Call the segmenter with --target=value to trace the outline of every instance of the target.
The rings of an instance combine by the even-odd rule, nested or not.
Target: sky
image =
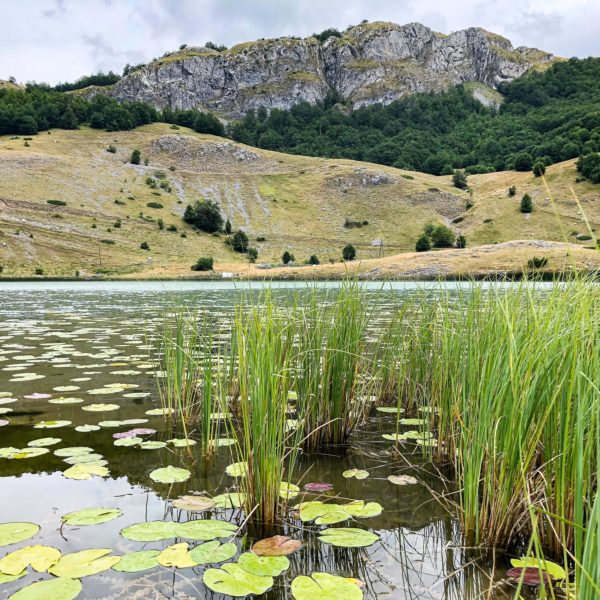
[[[184,44],[199,46],[209,41],[229,46],[254,39],[294,35],[306,36],[333,26],[341,30],[364,19],[390,21],[400,24],[418,21],[444,34],[471,26],[479,26],[509,38],[515,46],[532,46],[566,57],[600,56],[600,0],[267,0],[0,0],[0,80],[13,76],[20,82],[35,81],[54,84],[60,81],[73,81],[84,75],[111,70],[120,73],[125,65],[146,62]]]

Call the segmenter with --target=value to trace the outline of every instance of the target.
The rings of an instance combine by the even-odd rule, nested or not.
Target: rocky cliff
[[[203,47],[187,48],[164,56],[129,74],[107,91],[119,100],[136,100],[148,102],[159,108],[191,109],[196,108],[210,110],[226,118],[235,118],[254,108],[289,108],[300,101],[317,102],[334,89],[354,107],[381,102],[388,103],[404,95],[416,92],[440,91],[450,86],[466,82],[479,82],[492,87],[521,75],[531,68],[552,61],[554,56],[539,50],[525,47],[514,48],[509,40],[480,28],[471,28],[448,35],[437,33],[418,23],[401,26],[391,23],[364,23],[348,29],[338,37],[332,36],[322,43],[316,38],[283,38],[243,43],[221,52]]]

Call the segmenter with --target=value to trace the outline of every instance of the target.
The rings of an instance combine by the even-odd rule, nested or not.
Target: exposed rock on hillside
[[[479,28],[471,28],[448,35],[439,34],[418,23],[401,26],[391,23],[363,23],[348,29],[339,37],[331,37],[322,44],[315,38],[283,38],[244,43],[222,52],[203,47],[189,48],[167,55],[129,74],[110,88],[102,90],[121,100],[141,100],[162,108],[188,109],[197,107],[211,110],[226,117],[237,117],[254,108],[289,108],[300,101],[317,102],[334,90],[356,107],[379,102],[388,103],[404,95],[416,92],[439,91],[456,84],[475,81],[492,87],[521,75],[533,66],[553,60],[552,54],[525,47],[513,48],[509,40]],[[88,93],[101,91],[96,88]]]

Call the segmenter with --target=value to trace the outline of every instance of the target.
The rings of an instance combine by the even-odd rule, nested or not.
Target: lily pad
[[[160,541],[176,537],[175,527],[177,524],[172,521],[153,521],[135,524],[123,529],[120,534],[128,540],[145,542]]]
[[[552,579],[548,573],[535,567],[529,567],[525,568],[517,567],[509,569],[506,573],[506,577],[514,581],[521,581],[526,585],[537,586],[541,585],[542,581],[549,583]]]
[[[137,445],[144,441],[143,439],[138,437],[127,437],[123,438],[116,439],[112,444],[117,447],[132,447]]]
[[[0,546],[5,546],[17,543],[28,539],[37,534],[40,528],[38,525],[26,522],[14,522],[10,523],[0,523]]]
[[[233,463],[227,466],[225,470],[227,474],[233,477],[247,477],[248,467],[247,463],[244,461],[240,462]]]
[[[367,547],[379,540],[379,537],[373,533],[362,529],[354,528],[330,528],[323,531],[319,534],[319,540],[326,543],[339,547],[353,548],[358,547]]]
[[[320,493],[332,490],[333,489],[333,485],[329,483],[315,482],[311,482],[313,483],[308,483],[304,485],[304,490],[311,492]]]
[[[62,600],[73,600],[78,596],[82,588],[82,584],[78,579],[66,578],[59,578],[41,581],[28,585],[10,596],[8,600],[47,600],[51,599]]]
[[[151,472],[149,476],[154,481],[161,483],[169,484],[186,481],[190,478],[191,472],[186,469],[170,466],[157,469]]]
[[[520,559],[511,559],[511,565],[516,568],[535,568],[545,572],[553,579],[558,580],[566,579],[567,575],[563,567],[553,562],[532,557],[524,557]]]
[[[122,515],[121,510],[114,508],[89,508],[65,514],[61,518],[65,524],[75,526],[86,526],[100,524],[114,519]]]
[[[26,444],[30,447],[45,447],[49,446],[54,445],[63,441],[59,438],[46,437],[48,438],[41,438],[31,441]]]
[[[93,448],[87,447],[68,447],[64,448],[60,448],[54,451],[54,455],[60,457],[68,457],[85,455],[93,452]]]
[[[83,425],[75,427],[75,430],[82,433],[86,433],[100,430],[100,427],[97,425],[91,425],[85,424],[87,425]]]
[[[186,495],[174,500],[172,504],[176,508],[191,511],[204,511],[215,507],[215,499],[204,496],[198,496]]]
[[[93,464],[99,464],[101,461],[103,466],[108,463],[106,461],[102,462],[104,457],[101,454],[93,453],[91,454],[87,454],[77,455],[69,457],[62,459],[68,464],[74,465]]]
[[[179,438],[175,438],[167,441],[175,447],[188,447],[196,445],[197,443],[195,440],[191,439]]]
[[[0,572],[12,576],[17,576],[30,566],[37,572],[45,572],[52,566],[57,563],[61,556],[61,552],[55,548],[49,546],[37,545],[32,546],[27,546],[6,555],[0,561]]]
[[[164,416],[173,414],[175,412],[174,409],[170,408],[155,408],[157,409],[152,409],[148,410],[145,414],[151,416]]]
[[[423,425],[423,426],[427,424],[427,420],[426,419],[416,418],[403,418],[398,421],[400,425],[409,426],[418,426]]]
[[[396,407],[386,406],[381,406],[383,407],[378,407],[375,409],[379,412],[386,414],[395,414],[404,412],[404,409]]]
[[[286,536],[276,535],[256,542],[252,547],[252,551],[259,556],[286,556],[295,552],[302,547],[302,542],[296,539],[292,539]]]
[[[53,421],[39,421],[36,425],[32,426],[37,429],[44,429],[59,428],[71,425],[71,421],[65,420],[57,420]]]
[[[139,443],[139,448],[143,449],[144,450],[152,450],[165,448],[167,444],[165,442],[159,441],[143,441]]]
[[[105,404],[100,403],[96,404],[92,404],[84,406],[81,409],[88,412],[108,412],[117,410],[121,407],[116,404]]]
[[[176,532],[178,537],[184,537],[189,539],[207,541],[222,538],[229,537],[235,534],[239,528],[236,525],[226,521],[214,519],[210,520],[195,520],[184,523],[180,523],[176,525]]]
[[[252,552],[246,552],[241,554],[238,560],[238,564],[245,570],[254,575],[263,576],[270,576],[274,577],[279,575],[289,568],[290,564],[286,556],[260,556]]]
[[[10,424],[10,422],[8,420],[4,419],[0,419],[0,427],[5,426]]]
[[[4,448],[0,454],[0,456],[9,459],[24,459],[33,458],[47,453],[50,451],[46,448],[40,447],[27,447],[22,449],[10,448]]]
[[[220,569],[216,569],[212,568],[205,571],[203,575],[203,582],[208,588],[217,593],[235,597],[243,597],[251,594],[258,595],[263,594],[273,586],[273,578],[269,576],[268,577],[253,575],[246,571],[239,565],[235,563],[227,563]]]
[[[409,485],[418,483],[418,480],[416,478],[409,475],[391,475],[386,479],[392,483],[396,485]]]
[[[186,543],[177,543],[169,546],[162,551],[157,558],[159,564],[165,567],[186,568],[196,566],[196,565],[189,553],[189,545]]]
[[[234,508],[238,508],[242,506],[245,499],[245,494],[237,492],[233,492],[229,493],[226,493],[216,496],[212,499],[216,508],[230,509]]]
[[[49,572],[57,577],[62,577],[79,578],[99,573],[111,568],[119,562],[121,557],[110,555],[111,549],[89,549],[64,555],[63,555],[57,563],[49,569]]]
[[[196,565],[200,565],[223,562],[234,557],[237,552],[237,546],[233,543],[227,543],[221,544],[218,540],[214,540],[198,545],[189,552],[190,556]]]
[[[349,470],[344,471],[342,474],[344,478],[356,478],[357,480],[361,480],[365,479],[369,477],[368,471],[354,468]]]
[[[300,492],[300,488],[296,485],[288,482],[281,482],[280,487],[279,496],[284,499],[289,500],[287,499],[292,499],[298,496]]]
[[[365,502],[361,500],[357,500],[343,506],[344,510],[352,516],[359,518],[369,518],[377,516],[381,514],[384,508],[377,502]]]
[[[16,575],[8,575],[0,572],[0,585],[1,585],[15,581],[23,577],[27,574],[27,570],[22,572]]]
[[[353,580],[327,573],[313,573],[310,577],[306,576],[297,576],[292,582],[291,587],[292,595],[295,600],[314,600],[318,599],[329,600],[362,600],[363,596],[363,592]]]
[[[63,472],[63,476],[67,478],[79,480],[87,480],[95,476],[105,477],[109,474],[109,470],[103,466],[96,465],[92,464],[76,464]]]
[[[159,566],[157,558],[162,552],[158,550],[146,550],[144,551],[134,552],[123,555],[118,563],[112,567],[114,571],[133,573],[144,571]]]

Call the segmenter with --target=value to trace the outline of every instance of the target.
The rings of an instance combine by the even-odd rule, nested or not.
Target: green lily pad
[[[427,421],[426,419],[416,418],[403,418],[398,421],[400,425],[411,426],[427,425]]]
[[[319,540],[326,543],[339,547],[353,548],[356,547],[368,547],[380,539],[377,535],[368,531],[356,528],[332,528],[323,530],[319,535]]]
[[[404,412],[404,409],[396,407],[395,407],[381,406],[383,407],[378,407],[375,409],[379,412],[386,414],[395,414]]]
[[[233,477],[247,477],[248,465],[244,460],[243,462],[239,462],[233,463],[227,466],[225,470],[227,474]]]
[[[88,508],[63,515],[61,518],[65,524],[75,526],[86,526],[100,524],[114,519],[122,515],[122,511],[115,508]]]
[[[6,448],[2,449],[0,456],[9,459],[24,459],[33,458],[47,453],[50,451],[46,448],[38,447],[27,447],[22,449],[10,448]]]
[[[90,463],[88,464],[76,464],[63,472],[63,476],[70,479],[81,480],[86,480],[90,479],[94,476],[106,477],[109,473],[109,471],[106,467]]]
[[[57,563],[49,569],[49,572],[57,577],[62,577],[79,578],[99,573],[111,568],[119,562],[121,557],[110,555],[111,549],[89,549],[64,555],[63,555]]]
[[[167,441],[170,443],[175,447],[181,448],[182,447],[189,447],[197,444],[196,440],[191,439],[179,438],[175,438]]]
[[[59,428],[71,425],[71,421],[65,420],[56,420],[54,421],[39,421],[36,425],[32,426],[37,429],[42,429],[46,428],[48,429],[55,428]]]
[[[63,441],[59,438],[46,437],[48,438],[41,438],[28,442],[27,446],[32,447],[45,447],[49,446],[54,445]]]
[[[54,455],[60,457],[68,457],[85,455],[93,452],[93,449],[88,447],[69,447],[65,448],[60,448],[54,451]]]
[[[105,404],[100,403],[96,404],[93,404],[81,407],[83,411],[92,412],[108,412],[117,410],[121,407],[116,404]]]
[[[114,440],[113,445],[119,447],[130,447],[135,446],[143,442],[143,439],[139,437],[132,437],[128,438],[122,438]]]
[[[124,537],[129,540],[145,542],[160,541],[176,537],[175,527],[177,523],[170,521],[152,521],[135,524],[123,529],[120,533]]]
[[[159,441],[143,441],[139,443],[139,448],[146,450],[152,450],[165,448],[167,444],[165,442]]]
[[[71,397],[67,397],[63,398],[56,398],[48,400],[49,403],[54,404],[63,405],[74,404],[78,404],[83,402],[85,401],[81,398]]]
[[[189,539],[207,541],[222,538],[229,537],[235,534],[239,528],[236,525],[228,522],[216,519],[210,520],[195,520],[184,523],[180,523],[176,525],[176,532],[178,537],[184,537]]]
[[[216,508],[228,509],[237,508],[241,507],[245,500],[245,493],[231,492],[233,493],[226,493],[216,496],[212,499]]]
[[[363,596],[363,592],[353,580],[327,573],[313,573],[310,577],[306,576],[297,576],[292,582],[291,587],[292,595],[295,600],[314,600],[318,599],[329,600],[362,600]]]
[[[243,597],[252,594],[258,595],[263,594],[273,586],[273,578],[253,575],[249,573],[236,563],[227,563],[220,569],[216,569],[212,568],[205,571],[203,575],[203,582],[208,588],[217,593],[235,597]]]
[[[204,511],[215,507],[215,499],[204,496],[196,496],[186,495],[174,500],[172,504],[176,508],[191,511]]]
[[[75,427],[75,430],[79,432],[84,433],[101,430],[99,429],[101,428],[97,425],[91,425],[85,424],[87,425],[83,425]]]
[[[160,553],[157,559],[160,565],[165,567],[186,568],[196,566],[196,565],[189,553],[189,545],[186,543],[177,543],[179,544],[174,544],[167,547]]]
[[[133,573],[144,571],[159,566],[157,558],[162,552],[158,550],[146,550],[144,551],[134,552],[123,555],[118,563],[112,567],[114,571]]]
[[[365,502],[361,500],[357,500],[343,506],[344,510],[354,517],[361,518],[369,518],[377,516],[381,514],[384,508],[377,502]]]
[[[55,548],[49,546],[35,545],[21,548],[4,556],[0,561],[0,572],[12,576],[16,576],[25,571],[29,565],[37,572],[45,572],[59,560],[61,556],[61,552]]]
[[[28,539],[37,534],[40,528],[38,525],[26,522],[15,522],[11,523],[0,523],[0,546],[5,546],[17,543]]]
[[[280,485],[279,496],[284,499],[289,500],[287,499],[292,499],[299,495],[301,489],[297,485],[287,482],[281,482]]]
[[[536,568],[547,573],[552,579],[559,580],[565,579],[567,575],[563,567],[553,562],[532,557],[524,557],[520,559],[511,559],[511,565],[516,568]]]
[[[168,467],[160,468],[153,471],[149,475],[152,480],[160,483],[173,484],[171,483],[183,482],[189,479],[192,473],[186,469],[169,466]]]
[[[345,470],[342,474],[344,478],[356,478],[357,480],[361,480],[365,479],[369,477],[368,471],[354,468],[356,469]]]
[[[173,414],[175,412],[174,409],[170,408],[155,408],[157,409],[152,409],[148,410],[145,414],[151,416],[164,416]]]
[[[195,565],[202,565],[223,562],[232,558],[237,554],[237,546],[233,543],[226,543],[222,544],[217,540],[216,540],[206,542],[195,547],[189,553]]]
[[[82,584],[78,579],[66,578],[59,578],[42,581],[31,584],[23,588],[10,596],[8,600],[73,600],[78,596],[82,588]]]
[[[99,454],[86,454],[84,455],[80,455],[69,457],[63,459],[65,463],[72,465],[81,464],[79,465],[88,464],[94,464],[103,466],[108,463],[103,460],[103,456]]]
[[[8,575],[0,572],[0,585],[1,585],[15,581],[23,577],[27,574],[27,570],[22,572],[16,575]]]
[[[279,575],[289,568],[290,564],[287,556],[260,556],[252,552],[246,552],[241,554],[238,560],[238,564],[245,570],[254,575],[263,576],[270,576],[274,577]]]

